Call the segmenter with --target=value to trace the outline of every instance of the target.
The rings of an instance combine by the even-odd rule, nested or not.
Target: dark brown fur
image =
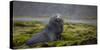
[[[55,17],[51,17],[51,18],[48,25],[44,31],[39,33],[35,36],[34,36],[30,39],[28,40],[26,44],[29,45],[36,44],[37,43],[44,42],[53,41],[61,39],[61,34],[63,31],[63,22],[62,18],[57,18],[57,16],[53,16]]]

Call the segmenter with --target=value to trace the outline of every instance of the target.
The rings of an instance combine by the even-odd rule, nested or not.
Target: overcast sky
[[[92,17],[90,16],[94,17],[92,16],[96,17],[97,15],[97,7],[96,6],[82,5],[78,5],[64,4],[56,4],[52,3],[54,4],[50,3],[46,3],[32,2],[20,2],[16,1],[14,2],[13,3],[13,13],[14,17],[19,16],[30,16],[34,17],[43,16],[49,16],[53,15],[57,13],[59,13],[63,16],[68,16],[72,18],[77,18],[88,17]]]

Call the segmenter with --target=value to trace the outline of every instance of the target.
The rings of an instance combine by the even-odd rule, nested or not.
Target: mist
[[[47,3],[33,2],[26,2],[18,1],[14,1],[13,4],[13,16],[14,18],[19,17],[25,17],[26,16],[27,17],[26,20],[32,20],[34,19],[28,19],[28,17],[34,17],[32,18],[37,17],[38,18],[46,16],[51,17],[56,14],[58,13],[61,14],[62,18],[69,20],[74,20],[73,22],[76,22],[74,21],[79,22],[80,22],[80,20],[84,21],[83,20],[86,22],[91,22],[91,19],[93,23],[92,24],[96,23],[95,24],[96,26],[97,16],[97,6],[87,5],[79,5],[69,4],[65,4],[51,3]],[[18,20],[22,20],[22,18],[20,19],[16,19]],[[46,21],[44,19],[41,20]],[[36,19],[39,20],[40,22],[40,19]],[[25,19],[23,19],[24,20],[25,22]],[[68,21],[70,22],[72,21]],[[79,21],[76,21],[77,20]]]
[[[89,17],[93,16],[91,17],[96,17],[97,15],[97,7],[95,6],[83,5],[79,5],[65,4],[61,4],[47,3],[31,2],[21,2],[15,1],[13,4],[13,11],[14,17],[19,16],[27,16],[36,17],[45,16],[49,16],[53,15],[57,13],[61,14],[62,16],[66,16],[72,18],[78,18]]]

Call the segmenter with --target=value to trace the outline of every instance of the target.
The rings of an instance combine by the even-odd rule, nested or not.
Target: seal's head
[[[49,20],[49,24],[53,24],[58,25],[63,23],[63,19],[62,19],[60,14],[56,14],[55,16],[51,17],[50,22]]]
[[[52,32],[59,34],[57,33],[62,33],[63,29],[63,20],[59,14],[54,15],[56,16],[51,17],[48,25],[48,29],[52,31],[54,31]]]

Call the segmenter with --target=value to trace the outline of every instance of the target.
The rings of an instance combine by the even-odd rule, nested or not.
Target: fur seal
[[[27,45],[32,45],[37,43],[41,43],[45,42],[52,41],[60,40],[61,38],[61,34],[63,31],[63,20],[60,15],[56,15],[52,17],[51,17],[49,22],[47,26],[42,32],[38,33],[26,42]]]

